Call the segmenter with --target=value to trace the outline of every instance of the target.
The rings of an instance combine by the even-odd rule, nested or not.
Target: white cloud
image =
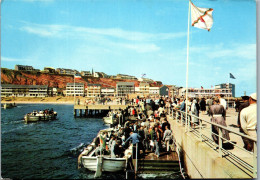
[[[131,31],[127,31],[119,28],[92,28],[75,26],[63,25],[45,25],[39,24],[25,23],[27,24],[19,29],[27,32],[41,36],[49,36],[60,37],[65,36],[72,35],[75,37],[81,37],[89,36],[89,34],[109,37],[118,38],[123,40],[138,41],[146,41],[163,40],[179,38],[184,37],[186,36],[186,32],[172,33],[155,33],[157,34]]]
[[[139,53],[155,52],[160,50],[160,47],[156,43],[159,41],[168,40],[182,37],[186,36],[186,33],[149,33],[130,31],[125,30],[118,28],[92,28],[75,26],[65,25],[47,25],[30,23],[26,22],[21,23],[26,24],[19,28],[19,29],[28,33],[37,35],[41,37],[48,38],[72,39],[82,40],[86,43],[95,43],[95,46],[100,45],[98,46],[103,46],[107,47],[111,49],[113,47],[122,48],[135,51]]]
[[[245,43],[237,44],[239,43],[235,44],[225,44],[227,45],[220,44],[212,45],[197,47],[191,47],[190,49],[193,54],[200,54],[201,57],[205,57],[207,60],[212,59],[219,59],[223,58],[228,59],[233,58],[237,58],[242,59],[240,58],[246,59],[250,59],[255,60],[256,58],[256,44],[251,44]]]
[[[1,61],[10,62],[29,62],[34,60],[31,59],[19,58],[15,58],[5,57],[1,56]]]

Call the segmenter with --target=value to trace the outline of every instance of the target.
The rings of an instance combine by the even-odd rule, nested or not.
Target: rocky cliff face
[[[73,76],[71,75],[49,74],[38,72],[19,71],[1,68],[1,83],[3,84],[7,84],[28,85],[48,85],[49,87],[66,88],[66,84],[69,83],[73,83],[74,81]],[[88,83],[99,84],[103,87],[116,87],[116,83],[119,82],[134,82],[136,87],[139,83],[138,81],[130,80],[118,80],[105,78],[83,77],[82,79],[78,79],[77,78],[76,83],[84,83],[86,87]]]

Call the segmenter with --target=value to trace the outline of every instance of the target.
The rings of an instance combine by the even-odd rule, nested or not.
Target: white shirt
[[[248,134],[248,130],[254,130],[256,129],[257,121],[257,104],[255,103],[253,104],[249,104],[251,105],[243,109],[242,110],[240,114],[240,117],[241,127],[246,134]]]
[[[221,98],[218,100],[220,101],[220,105],[223,105],[224,109],[227,109],[227,103],[225,99]]]

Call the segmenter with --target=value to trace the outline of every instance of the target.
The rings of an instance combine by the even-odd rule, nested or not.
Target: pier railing
[[[195,134],[200,140],[201,141],[206,143],[212,147],[216,150],[217,150],[220,157],[228,157],[237,163],[243,168],[245,168],[250,172],[252,173],[254,178],[258,177],[257,176],[257,139],[244,134],[239,132],[237,132],[232,129],[231,128],[220,125],[207,120],[202,119],[197,116],[178,110],[172,110],[172,116],[174,120],[175,120],[183,126],[185,126],[185,132],[191,132]],[[227,132],[235,134],[243,138],[253,141],[253,150],[252,152],[247,150],[240,146],[234,143],[230,140],[224,138],[222,132],[223,129],[229,131]],[[253,160],[250,162],[246,162],[239,157],[240,156],[236,154],[229,151],[231,150],[227,150],[222,146],[224,141],[229,143],[243,151],[247,153],[249,158]],[[191,119],[193,118],[197,118],[198,122],[195,127],[191,127]],[[218,134],[212,132],[212,130],[211,126],[215,126],[218,127]],[[218,144],[217,144],[212,140],[212,136],[213,134],[217,136],[218,138]],[[210,126],[209,131],[205,128],[204,124],[209,124]]]

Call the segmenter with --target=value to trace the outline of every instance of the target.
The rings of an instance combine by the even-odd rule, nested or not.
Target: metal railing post
[[[256,178],[257,178],[257,144],[256,143],[258,142],[254,142],[253,153],[253,177]]]
[[[191,120],[191,116],[187,113],[188,127],[188,131],[191,131],[191,127],[190,124]]]
[[[178,113],[179,112],[175,111],[175,114],[177,122],[179,122],[178,117]]]
[[[186,114],[185,114],[185,132],[187,132],[187,129],[188,128],[187,125],[189,125],[187,124],[187,119],[188,117],[186,118]],[[186,112],[185,112],[186,113]]]
[[[219,157],[222,157],[222,146],[223,138],[222,140],[223,133],[222,135],[222,130],[219,126],[218,130],[218,134],[219,134],[218,138],[219,144]]]
[[[199,125],[200,131],[199,129],[200,137],[201,142],[202,140],[202,121],[203,120],[199,119]]]

